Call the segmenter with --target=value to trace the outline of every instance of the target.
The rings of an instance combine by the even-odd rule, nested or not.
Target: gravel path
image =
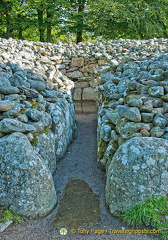
[[[120,230],[125,228],[128,229],[118,218],[112,217],[105,206],[105,173],[98,168],[96,162],[97,145],[96,136],[96,121],[97,117],[96,114],[78,114],[76,115],[78,131],[78,136],[69,147],[65,157],[58,164],[57,171],[54,177],[55,186],[57,190],[59,199],[62,198],[65,186],[70,179],[81,179],[88,183],[89,185],[100,200],[100,213],[101,221],[95,225],[85,228],[75,229],[76,233],[71,232],[72,229],[68,229],[68,234],[65,236],[61,236],[59,232],[60,227],[52,227],[55,215],[57,211],[58,207],[49,215],[47,217],[35,220],[31,220],[25,219],[24,223],[18,225],[14,225],[10,227],[0,235],[0,239],[5,240],[60,240],[58,239],[66,240],[75,239],[73,240],[81,239],[92,240],[96,239],[127,240],[145,240],[160,239],[156,236],[143,234],[113,234],[110,230],[106,231],[108,229]],[[92,232],[96,230],[103,230],[98,234]],[[87,235],[81,230],[89,230]]]

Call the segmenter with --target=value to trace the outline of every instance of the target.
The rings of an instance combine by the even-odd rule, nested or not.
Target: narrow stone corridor
[[[110,240],[149,240],[160,239],[156,236],[152,235],[152,236],[144,234],[121,234],[108,232],[104,233],[104,231],[110,229],[116,230],[129,229],[119,219],[111,216],[105,205],[105,183],[106,179],[105,172],[99,169],[97,165],[97,138],[96,140],[97,131],[96,127],[97,123],[97,116],[96,112],[91,114],[76,114],[77,127],[78,131],[77,137],[69,146],[64,158],[58,162],[56,172],[54,176],[54,182],[58,194],[59,204],[48,216],[43,218],[32,220],[27,219],[21,224],[9,227],[6,231],[1,234],[0,240],[58,240],[62,239],[65,240],[87,240],[103,240],[101,239]],[[57,211],[58,211],[60,203],[64,195],[64,189],[71,180],[81,180],[87,183],[100,202],[100,217],[98,222],[86,226],[82,226],[75,229],[73,233],[71,228],[67,228],[68,232],[66,236],[60,236],[60,226],[56,226],[55,220]],[[89,231],[87,234],[84,230]],[[64,225],[61,227],[68,227]],[[82,199],[80,199],[81,203]]]

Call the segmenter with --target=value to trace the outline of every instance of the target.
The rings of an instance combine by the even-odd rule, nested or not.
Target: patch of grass
[[[168,239],[168,199],[167,195],[162,197],[158,198],[155,197],[147,200],[143,203],[127,211],[123,212],[120,216],[124,222],[130,226],[143,226],[141,225],[149,226],[155,229],[159,229],[162,230],[161,233],[161,238],[164,239]]]
[[[14,212],[3,206],[0,206],[0,222],[7,222],[12,220],[13,222],[17,223],[21,223],[22,221],[21,215],[20,217],[19,215],[14,213]]]

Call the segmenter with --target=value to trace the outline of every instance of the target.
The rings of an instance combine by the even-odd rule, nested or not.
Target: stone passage
[[[97,143],[96,134],[97,118],[97,114],[93,113],[94,114],[76,114],[77,126],[78,131],[77,138],[73,140],[73,144],[68,147],[68,150],[65,156],[58,164],[56,173],[54,177],[55,186],[58,193],[60,205],[56,218],[55,225],[60,226],[64,221],[64,226],[71,227],[78,227],[84,225],[88,225],[92,223],[100,222],[100,200],[101,196],[105,189],[105,181],[104,174],[97,166]]]
[[[134,201],[134,205],[150,197],[168,193],[168,189],[164,183],[168,183],[166,152],[168,141],[168,74],[167,39],[155,39],[139,41],[121,39],[117,41],[112,40],[107,42],[71,44],[56,43],[56,44],[33,42],[9,39],[0,39],[1,44],[0,53],[0,108],[0,138],[1,166],[0,183],[3,187],[0,191],[0,204],[8,206],[24,215],[34,216],[47,214],[55,205],[57,198],[52,177],[57,165],[57,160],[62,158],[76,131],[76,127],[74,119],[74,105],[73,100],[78,101],[76,105],[76,111],[83,112],[92,111],[86,101],[98,102],[98,162],[107,172],[106,196],[108,205],[111,206],[118,192],[125,197],[125,192],[131,183],[125,179],[131,167],[133,173],[140,169],[148,181],[152,183],[147,195],[144,189],[148,187],[144,182],[135,181],[133,191],[126,197],[139,200]],[[82,176],[84,180],[88,181],[85,177],[86,173],[95,177],[95,161],[88,167],[85,161],[92,155],[92,146],[97,149],[97,143],[91,144],[85,142],[85,137],[90,125],[82,115],[81,121],[85,120],[88,125],[82,132],[80,143],[75,150],[79,158],[74,158],[65,164],[71,164],[74,168],[73,174]],[[141,164],[137,163],[138,157],[143,158],[144,156],[138,155],[131,159],[131,163],[127,158],[123,160],[120,153],[124,152],[125,156],[129,156],[130,151],[139,152],[135,142],[131,148],[128,143],[133,139],[140,143],[144,137],[146,143],[153,142],[154,144],[164,142],[164,146],[156,151],[148,146],[151,152]],[[160,170],[157,185],[163,191],[156,191],[154,187],[154,176],[158,166]],[[119,161],[124,168],[123,175],[118,175],[119,168],[113,168],[113,163]],[[47,191],[42,193],[43,186],[50,192],[51,202],[48,201]],[[134,191],[138,185],[138,196],[134,197]],[[39,192],[32,188],[40,183]],[[122,206],[118,206],[117,202],[115,210],[122,210]],[[114,177],[116,182],[115,189],[111,181]],[[64,176],[69,176],[68,170],[62,172]],[[43,193],[43,201],[39,198],[35,197]],[[154,156],[159,154],[160,158],[152,160]],[[17,145],[22,138],[21,149]],[[23,152],[26,145],[28,150]],[[125,182],[121,187],[120,181]],[[8,147],[10,143],[10,154]],[[123,146],[128,146],[125,150]],[[62,169],[66,168],[62,164]]]

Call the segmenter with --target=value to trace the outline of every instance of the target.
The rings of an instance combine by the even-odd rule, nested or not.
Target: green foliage
[[[102,35],[104,39],[113,38],[128,38],[143,39],[157,37],[168,37],[167,29],[168,23],[166,19],[166,16],[168,12],[168,7],[165,0],[156,1],[146,0],[117,0],[109,1],[107,0],[103,2],[99,0],[98,1],[94,1],[90,4],[89,9],[90,14],[89,19],[90,23],[93,27],[95,36],[99,36]]]
[[[21,215],[20,217],[18,214],[16,214],[12,211],[5,207],[0,206],[0,222],[4,222],[11,221],[11,220],[16,223],[21,223],[22,221]]]
[[[161,234],[163,239],[168,239],[168,218],[167,220],[166,216],[168,216],[168,197],[164,196],[163,197],[157,198],[156,197],[149,199],[143,203],[127,211],[123,212],[120,216],[124,222],[128,224],[130,226],[142,226],[140,225],[150,226],[155,229],[162,229]],[[163,230],[166,229],[167,229],[167,230]]]
[[[157,37],[168,38],[168,21],[167,17],[168,11],[168,7],[167,0],[84,0],[28,0],[24,1],[12,0],[1,0],[0,9],[0,37],[10,37],[22,39],[26,39],[36,41],[43,41],[54,42],[58,40],[67,41],[88,41],[124,38],[147,39]]]

